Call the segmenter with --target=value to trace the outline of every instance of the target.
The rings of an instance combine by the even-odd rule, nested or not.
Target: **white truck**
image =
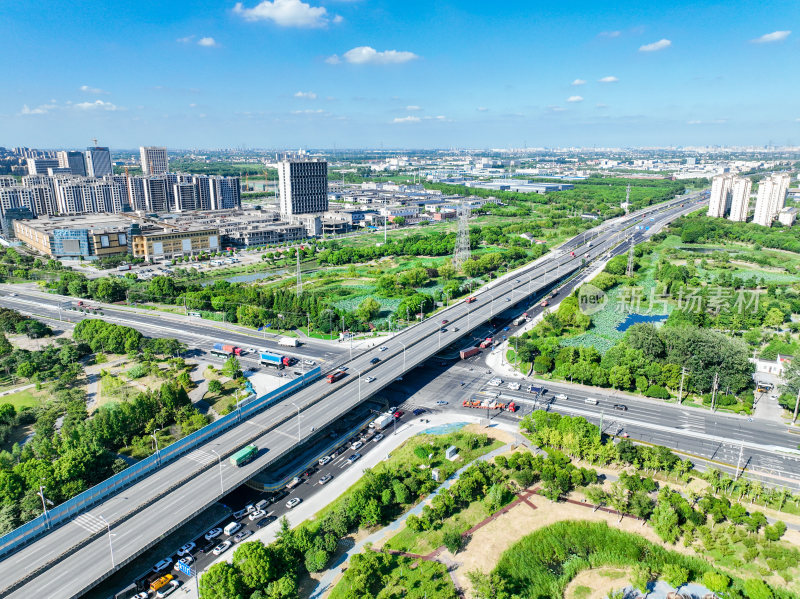
[[[391,414],[381,414],[377,419],[372,422],[369,426],[375,430],[378,431],[382,430],[391,424],[394,420],[394,416]]]
[[[297,338],[285,337],[281,337],[279,341],[278,340],[278,345],[288,347],[299,347],[300,343]]]

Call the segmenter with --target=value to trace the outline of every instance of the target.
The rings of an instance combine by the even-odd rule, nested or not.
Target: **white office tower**
[[[142,170],[144,175],[158,175],[168,173],[168,164],[167,151],[166,147],[140,147],[140,159]]]
[[[82,176],[87,176],[86,158],[83,152],[75,151],[58,151],[57,156],[59,167],[70,169],[71,174]]]
[[[327,211],[328,207],[327,171],[328,163],[324,161],[296,160],[282,160],[279,165],[280,213],[285,216],[309,213],[319,213]]]
[[[48,168],[59,168],[59,162],[57,159],[45,158],[28,158],[27,163],[28,175],[47,175]]]
[[[109,147],[88,147],[85,153],[86,159],[86,172],[87,176],[99,178],[113,174]]]
[[[742,178],[738,177],[734,179],[731,196],[732,196],[730,213],[728,217],[730,221],[741,222],[746,222],[749,210],[749,204],[752,185],[752,181],[746,177]]]
[[[707,215],[710,217],[724,217],[730,206],[731,200],[731,196],[732,178],[730,174],[716,175],[712,180],[712,184]]]
[[[789,186],[790,178],[788,174],[774,174],[760,182],[758,191],[754,218],[753,222],[767,227],[771,226],[772,222],[779,212],[783,209],[787,192]]]

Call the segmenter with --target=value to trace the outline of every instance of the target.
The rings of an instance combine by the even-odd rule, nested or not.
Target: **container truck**
[[[278,345],[288,347],[297,347],[301,344],[298,339],[289,337],[281,337],[279,341],[278,340]]]
[[[394,422],[394,416],[391,414],[381,414],[376,420],[371,423],[370,427],[377,431],[382,430]]]
[[[329,383],[333,383],[343,378],[346,374],[347,373],[341,370],[338,370],[338,371],[328,374],[326,378]]]
[[[225,357],[236,356],[241,356],[242,350],[238,347],[230,344],[214,343],[211,353],[214,355]]]
[[[255,458],[258,453],[258,449],[256,445],[248,445],[233,454],[229,459],[231,464],[238,467],[243,465]]]
[[[518,317],[513,321],[514,326],[518,326],[524,323],[527,319],[527,317],[523,315],[522,315]]]
[[[461,359],[466,359],[479,353],[481,348],[477,347],[468,347],[470,348],[465,348],[460,351],[460,355]]]
[[[471,296],[466,299],[466,303],[469,304],[475,302],[477,298],[473,296]]]
[[[260,364],[268,366],[273,366],[280,370],[287,366],[292,365],[289,357],[268,352],[260,351]]]

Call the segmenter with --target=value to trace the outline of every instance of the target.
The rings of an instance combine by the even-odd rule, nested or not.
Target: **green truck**
[[[248,445],[233,454],[230,458],[230,463],[235,466],[241,466],[255,458],[258,453],[258,448],[254,445]]]

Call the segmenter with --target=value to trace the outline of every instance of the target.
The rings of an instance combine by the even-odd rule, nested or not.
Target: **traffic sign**
[[[182,561],[178,561],[178,567],[179,571],[180,571],[188,576],[193,576],[193,574],[191,566]]]

